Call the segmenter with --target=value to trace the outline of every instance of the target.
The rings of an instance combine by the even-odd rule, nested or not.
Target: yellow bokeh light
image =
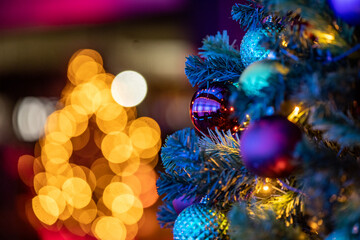
[[[50,161],[43,161],[44,167],[47,173],[51,174],[51,176],[53,176],[56,178],[68,178],[73,176],[73,173],[70,164],[67,162],[62,163],[58,163]],[[50,181],[50,178],[49,179]],[[61,185],[60,186],[61,188]]]
[[[68,105],[62,110],[65,111],[66,111],[72,115],[76,122],[76,127],[75,131],[72,136],[73,137],[79,136],[80,135],[87,129],[88,125],[88,115],[85,109],[78,105]]]
[[[89,224],[96,218],[97,214],[97,208],[96,203],[92,200],[91,200],[88,205],[81,209],[74,209],[73,214],[72,212],[72,217],[78,221],[80,223],[85,224]]]
[[[113,102],[112,102],[105,105],[100,108],[99,109],[96,114],[97,118],[98,118],[105,121],[110,121],[115,119],[124,112],[126,115],[126,110],[121,106]],[[127,119],[126,117],[126,121],[127,123]]]
[[[87,128],[81,135],[74,137],[71,140],[73,146],[73,150],[80,150],[84,148],[86,146],[90,139],[90,130]]]
[[[105,188],[110,184],[113,178],[113,175],[111,174],[107,174],[102,176],[98,179],[97,178],[97,183],[96,188],[94,192],[96,197],[101,197]]]
[[[111,92],[112,96],[117,103],[123,106],[128,107],[132,107],[137,105],[141,103],[145,97],[147,92],[147,86],[146,81],[142,75],[136,72],[132,71],[124,71],[117,75],[114,79],[111,86]]]
[[[59,214],[59,210],[56,201],[50,197],[45,195],[38,195],[40,196],[35,196],[32,200],[32,207],[35,214],[38,219],[42,222],[48,225],[52,225],[53,224],[57,221]]]
[[[112,182],[104,189],[103,196],[103,200],[105,205],[108,209],[112,209],[112,205],[115,198],[121,195],[125,194],[134,195],[133,191],[132,190],[129,186],[124,183],[120,182]]]
[[[73,136],[76,130],[76,123],[75,119],[71,113],[65,110],[58,110],[60,111],[56,111],[49,115],[49,116],[45,125],[45,134],[48,134],[52,132],[61,132],[67,136],[69,137]]]
[[[86,175],[82,167],[77,165],[73,163],[68,164],[71,166],[73,174],[73,177],[75,177],[83,179],[85,181],[87,181]]]
[[[149,127],[153,129],[160,135],[161,130],[158,124],[154,119],[147,117],[141,117],[137,119],[133,121],[132,120],[129,130],[129,134],[131,135],[133,131],[134,131],[138,128],[145,127]]]
[[[143,206],[141,202],[138,198],[134,198],[134,203],[133,205],[127,212],[118,214],[119,213],[113,212],[113,216],[120,219],[123,222],[128,225],[134,224],[138,222],[141,218],[143,214]]]
[[[41,188],[47,185],[48,181],[48,179],[50,176],[50,174],[45,172],[40,172],[35,175],[33,180],[33,184],[35,192],[38,193]]]
[[[133,144],[136,148],[145,149],[151,148],[155,146],[158,143],[160,136],[155,130],[149,127],[141,127],[133,130],[130,134],[130,138]]]
[[[126,110],[120,106],[116,104],[109,103],[101,108],[99,110],[96,116],[96,122],[98,126],[101,131],[108,134],[112,132],[121,131],[123,131],[125,128],[128,120],[128,116]],[[119,107],[114,107],[117,105]]]
[[[112,214],[111,210],[105,206],[104,202],[102,197],[100,197],[97,202],[98,215],[99,217],[106,216],[111,216]]]
[[[135,196],[139,196],[142,190],[141,182],[140,182],[139,178],[135,175],[131,175],[127,176],[123,176],[122,178],[122,182],[128,185],[133,191],[135,195]],[[114,178],[117,177],[116,175]]]
[[[104,158],[99,158],[93,162],[91,166],[91,170],[95,176],[97,180],[103,176],[106,175],[112,175],[112,172],[110,168],[106,159]]]
[[[76,57],[81,55],[90,57],[92,60],[100,64],[101,65],[103,65],[103,60],[100,54],[96,51],[92,49],[81,49],[77,51],[76,51],[73,55],[70,60],[70,62]]]
[[[62,92],[61,99],[57,105],[64,107],[50,114],[44,127],[44,136],[36,143],[34,156],[24,156],[19,159],[18,167],[20,176],[29,186],[33,186],[37,196],[33,198],[32,205],[35,216],[44,224],[53,225],[58,229],[65,227],[72,233],[81,237],[88,234],[99,239],[134,239],[138,232],[138,223],[143,215],[143,208],[153,205],[158,198],[156,190],[156,174],[153,169],[158,161],[158,152],[161,147],[161,137],[159,125],[153,119],[146,117],[137,118],[137,110],[133,107],[141,102],[146,94],[147,88],[145,80],[140,74],[130,71],[124,72],[115,77],[111,74],[104,72],[103,61],[99,53],[90,49],[82,49],[75,53],[69,62],[68,71],[69,82]],[[34,174],[27,176],[26,171]],[[98,157],[94,162],[92,156]]]
[[[101,149],[104,156],[107,160],[113,163],[121,163],[129,159],[133,151],[133,149],[132,144],[130,139],[125,133],[121,132],[112,132],[104,137],[101,145]]]
[[[92,192],[87,182],[80,178],[73,177],[65,181],[62,187],[66,201],[75,208],[82,208],[88,205],[90,201],[92,196]]]
[[[75,235],[80,237],[84,237],[86,235],[86,231],[85,233],[80,226],[80,224],[77,220],[72,217],[70,217],[64,221],[63,220],[63,224],[66,228],[68,230]]]
[[[61,214],[65,210],[66,204],[65,198],[64,197],[60,189],[54,186],[45,186],[39,190],[39,196],[44,195],[42,196],[47,196],[51,198],[56,202],[58,209],[58,211],[57,216]]]
[[[42,160],[44,165],[46,165],[46,163],[44,162],[50,161],[56,164],[59,164],[64,163],[68,161],[71,155],[71,154],[63,145],[55,143],[49,143],[45,145],[44,145],[42,149]]]
[[[130,225],[125,225],[127,230],[127,234],[126,239],[129,240],[135,239],[135,238],[137,234],[139,229],[138,224],[132,224]]]
[[[86,55],[82,55],[80,51],[79,55],[75,56],[70,60],[68,68],[68,77],[71,82],[75,85],[78,85],[82,83],[86,82],[97,74],[104,73],[104,70],[102,64],[102,59],[100,63],[99,59],[94,59],[93,56]]]
[[[89,82],[77,86],[73,91],[70,98],[71,99],[71,103],[72,105],[81,107],[88,114],[93,114],[100,106],[102,102],[101,95],[102,94],[98,94],[100,90],[93,82]]]
[[[88,183],[91,190],[92,190],[93,192],[96,187],[96,178],[95,174],[92,171],[92,170],[84,166],[80,166],[85,174],[86,176],[86,182]]]
[[[133,205],[135,201],[135,196],[131,194],[122,194],[120,195],[115,197],[112,203],[111,209],[113,213],[119,214],[127,212]]]
[[[68,204],[66,204],[66,206],[63,212],[59,215],[59,219],[63,221],[64,221],[71,217],[74,210],[75,210],[74,207]]]
[[[120,163],[115,163],[109,162],[108,164],[112,171],[116,174],[122,176],[129,176],[135,173],[139,168],[140,164],[140,160],[139,156],[133,154],[126,162]]]
[[[94,232],[99,239],[104,240],[125,240],[126,236],[126,229],[123,223],[118,219],[114,217],[106,216],[107,217],[102,217],[97,221],[95,226],[94,228]]]

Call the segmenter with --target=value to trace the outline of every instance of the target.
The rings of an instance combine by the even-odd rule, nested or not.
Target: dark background
[[[148,93],[145,99],[138,107],[138,116],[148,116],[154,118],[161,126],[163,141],[167,134],[191,125],[189,114],[189,103],[195,90],[188,82],[184,73],[185,57],[190,54],[195,54],[201,45],[201,40],[207,35],[214,35],[218,31],[227,30],[231,41],[237,40],[238,46],[244,33],[231,18],[230,11],[234,1],[230,0],[82,0],[74,1],[42,0],[2,0],[0,4],[0,154],[0,189],[1,193],[0,204],[0,239],[56,239],[41,237],[28,222],[24,212],[30,189],[20,181],[17,172],[18,157],[23,154],[33,154],[34,142],[25,142],[16,136],[12,120],[14,109],[18,101],[28,96],[43,97],[57,100],[67,81],[66,74],[69,58],[79,49],[91,48],[99,52],[103,56],[105,70],[115,75],[125,70],[139,71],[146,79],[148,84]],[[137,237],[137,239],[172,239],[171,232],[158,227]],[[151,208],[154,212],[160,203]]]

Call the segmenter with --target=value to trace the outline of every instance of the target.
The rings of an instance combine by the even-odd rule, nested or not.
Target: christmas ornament
[[[329,3],[333,10],[336,16],[351,25],[360,25],[360,0],[329,0]]]
[[[240,148],[244,163],[247,169],[260,176],[272,178],[278,178],[285,177],[291,174],[297,165],[297,164],[292,158],[292,154],[296,145],[300,140],[302,135],[300,130],[296,125],[289,121],[285,117],[279,116],[268,116],[270,117],[265,117],[256,122],[252,123],[243,133],[240,140]]]
[[[349,234],[343,229],[339,229],[341,230],[337,230],[332,233],[331,234],[327,236],[325,240],[348,240],[352,239],[348,236]]]
[[[208,87],[199,88],[195,93],[191,101],[190,109],[190,113],[191,119],[196,129],[201,132],[209,136],[208,129],[213,130],[217,129],[223,131],[230,130],[233,134],[239,130],[239,126],[238,119],[232,116],[236,108],[230,104],[229,99],[230,95],[237,89],[233,85],[220,83],[216,83],[212,84]]]
[[[228,221],[224,213],[218,209],[214,207],[210,207],[203,203],[199,203],[190,206],[181,212],[177,218],[173,230],[174,240],[184,240],[195,239],[199,240],[218,239],[229,239],[229,237],[226,233],[228,228]]]
[[[270,50],[268,50],[263,47],[259,44],[259,41],[266,36],[261,28],[256,28],[252,29],[249,29],[244,36],[241,42],[240,49],[241,60],[244,66],[246,67],[252,63],[267,58],[270,53]]]
[[[276,61],[272,60],[262,60],[264,61],[259,61],[252,64],[244,70],[240,77],[239,81],[241,89],[243,89],[248,96],[258,96],[263,97],[264,95],[261,90],[274,84],[284,75],[285,75],[289,72],[289,68],[283,65]]]
[[[172,202],[172,203],[177,214],[179,214],[186,208],[193,204],[195,199],[194,198],[188,199],[184,199],[183,195],[182,197],[174,199]]]

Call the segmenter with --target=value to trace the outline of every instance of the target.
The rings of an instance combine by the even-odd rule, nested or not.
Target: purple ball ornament
[[[329,0],[329,4],[333,10],[336,16],[351,25],[360,25],[360,0]]]
[[[240,141],[240,151],[245,165],[248,170],[261,177],[276,178],[286,177],[293,173],[293,172],[300,163],[291,157],[297,143],[301,140],[302,134],[299,128],[293,123],[281,116],[267,116],[253,123],[242,133]]]
[[[194,198],[186,199],[185,200],[183,196],[178,198],[177,198],[172,201],[172,203],[177,214],[179,214],[186,208],[193,204],[194,204],[195,199]]]
[[[207,87],[199,88],[195,93],[191,101],[190,108],[190,116],[193,124],[198,131],[208,136],[209,136],[208,128],[209,129],[214,131],[216,127],[220,131],[226,131],[230,130],[232,134],[233,134],[239,131],[239,127],[240,125],[237,118],[232,115],[236,110],[234,106],[230,103],[229,99],[232,93],[236,91],[236,87],[231,84],[218,83],[214,83]]]

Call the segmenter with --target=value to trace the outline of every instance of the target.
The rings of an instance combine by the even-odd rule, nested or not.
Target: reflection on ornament
[[[194,239],[201,240],[216,239],[220,239],[224,240],[230,238],[227,234],[228,226],[228,221],[224,213],[218,209],[214,207],[210,207],[203,203],[199,203],[190,206],[181,212],[177,218],[174,227],[173,232],[174,236],[174,240],[183,240]]]
[[[236,90],[234,86],[230,84],[225,84],[217,83],[211,85],[208,87],[201,88],[196,91],[192,99],[190,107],[190,113],[191,119],[193,123],[197,130],[209,136],[208,129],[215,131],[215,127],[216,128],[221,131],[225,131],[229,130],[233,133],[236,133],[239,129],[239,124],[237,119],[231,115],[235,112],[235,107],[230,104],[229,99],[232,92]]]

